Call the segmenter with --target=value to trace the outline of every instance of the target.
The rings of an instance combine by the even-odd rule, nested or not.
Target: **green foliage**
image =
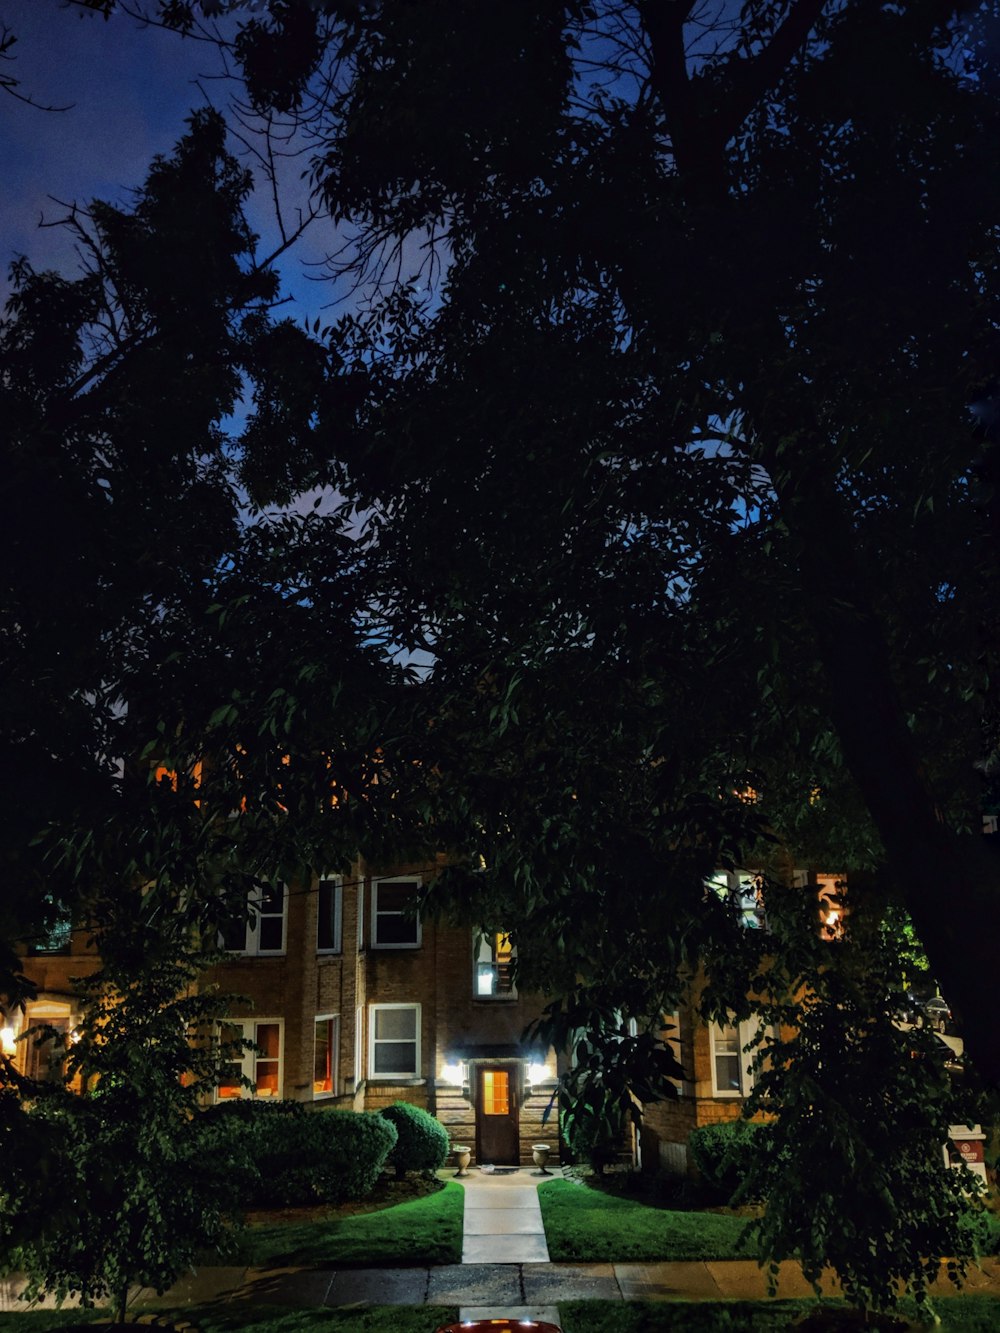
[[[217,1080],[220,1051],[199,1037],[220,1012],[220,996],[191,989],[207,960],[187,943],[184,920],[150,925],[141,919],[142,895],[132,894],[133,915],[117,918],[115,941],[100,972],[81,984],[86,992],[82,1021],[66,1055],[66,1081],[78,1078],[81,1092],[74,1095],[65,1084],[38,1088],[33,1100],[21,1103],[9,1088],[2,1096],[5,1154],[0,1184],[0,1248],[9,1263],[27,1273],[29,1298],[46,1292],[61,1300],[77,1292],[86,1306],[110,1298],[120,1318],[128,1286],[137,1284],[163,1291],[200,1251],[226,1245],[237,1202],[227,1160],[203,1155],[191,1125],[200,1101]]]
[[[450,1148],[448,1132],[439,1121],[424,1109],[399,1100],[378,1114],[396,1129],[398,1137],[390,1158],[399,1179],[409,1171],[433,1172],[445,1164]]]
[[[373,1189],[396,1142],[395,1126],[375,1114],[336,1110],[308,1112],[300,1102],[231,1099],[200,1114],[197,1129],[205,1154],[227,1154],[244,1168],[244,1184],[239,1198],[242,1206],[300,1206],[365,1198]]]
[[[933,1034],[922,1030],[904,1032],[894,1025],[891,998],[882,995],[882,977],[859,958],[823,976],[821,989],[800,1000],[794,1016],[794,1035],[770,1052],[770,1067],[760,1071],[750,1107],[775,1107],[779,1114],[767,1128],[769,1151],[752,1156],[748,1190],[767,1198],[766,1214],[752,1225],[773,1274],[780,1260],[799,1257],[806,1277],[815,1284],[824,1268],[832,1265],[851,1303],[877,1311],[895,1307],[902,1282],[923,1309],[941,1258],[947,1258],[949,1274],[957,1283],[977,1250],[980,1227],[968,1221],[976,1205],[977,1183],[972,1174],[944,1166],[941,1155],[949,1124],[966,1117],[943,1065],[942,1049]]]
[[[744,1186],[757,1168],[757,1159],[770,1150],[770,1126],[754,1122],[738,1120],[700,1126],[691,1132],[688,1139],[692,1160],[705,1183],[716,1190],[729,1203],[738,1192],[742,1202],[745,1198]]]
[[[675,1080],[685,1075],[661,1030],[651,1030],[647,1021],[642,1029],[622,1015],[621,1000],[606,986],[582,987],[547,1006],[540,1019],[530,1026],[530,1034],[543,1045],[574,1052],[574,1059],[561,1077],[558,1092],[560,1129],[574,1159],[587,1161],[599,1173],[628,1147],[629,1130],[640,1126],[643,1106],[677,1097]]]

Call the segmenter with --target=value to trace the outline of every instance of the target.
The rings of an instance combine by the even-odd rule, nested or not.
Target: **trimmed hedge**
[[[423,1109],[405,1102],[398,1101],[380,1112],[381,1117],[397,1131],[397,1141],[389,1159],[395,1170],[397,1177],[402,1178],[410,1169],[431,1172],[442,1166],[446,1160],[450,1149],[449,1136],[443,1125]]]
[[[225,1154],[234,1165],[242,1206],[300,1206],[323,1202],[331,1203],[364,1198],[374,1187],[397,1140],[395,1125],[375,1114],[339,1110],[307,1111],[302,1104],[288,1101],[267,1102],[248,1099],[234,1099],[202,1112],[199,1129],[204,1136],[203,1152]]]
[[[689,1145],[693,1162],[705,1183],[730,1200],[749,1178],[754,1164],[769,1150],[770,1130],[766,1124],[737,1120],[698,1127],[689,1135]]]

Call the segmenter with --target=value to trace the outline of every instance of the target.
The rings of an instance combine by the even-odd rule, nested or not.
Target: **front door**
[[[516,1066],[478,1067],[477,1084],[477,1160],[479,1164],[519,1165],[519,1135],[516,1087]]]

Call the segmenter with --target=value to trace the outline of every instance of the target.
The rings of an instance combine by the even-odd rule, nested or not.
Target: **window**
[[[719,870],[706,881],[706,885],[722,900],[732,902],[738,912],[741,925],[746,928],[757,928],[766,929],[766,918],[764,908],[762,876],[756,872]]]
[[[338,1072],[340,1041],[340,1019],[338,1015],[320,1015],[315,1018],[314,1031],[314,1054],[313,1091],[314,1097],[336,1095],[340,1092]]]
[[[321,953],[340,953],[342,946],[342,883],[339,877],[322,877],[318,884],[318,920],[317,951]]]
[[[845,900],[846,880],[844,876],[825,874],[818,874],[816,878],[818,895],[821,938],[830,941],[844,940],[845,935],[845,920],[847,909]]]
[[[474,993],[476,998],[513,998],[516,994],[513,977],[513,962],[516,952],[509,935],[501,932],[486,934],[478,931],[475,937],[475,962]]]
[[[769,1027],[764,1030],[763,1044],[752,1045],[761,1029],[760,1020],[753,1019],[739,1024],[727,1024],[713,1023],[710,1028],[712,1055],[712,1090],[715,1097],[741,1097],[749,1095],[754,1083],[754,1064],[761,1052],[775,1037],[774,1029]]]
[[[483,1070],[481,1086],[481,1104],[484,1115],[508,1115],[510,1110],[510,1076],[508,1070]]]
[[[382,1004],[370,1006],[369,1074],[373,1078],[414,1078],[420,1075],[420,1006],[411,1004]]]
[[[74,1038],[72,1034],[72,1017],[69,1004],[44,1001],[28,1004],[25,1016],[24,1031],[17,1045],[23,1051],[24,1073],[28,1078],[41,1082],[62,1082],[65,1072],[65,1060],[69,1044]]]
[[[260,882],[249,900],[250,918],[234,921],[220,932],[220,946],[228,951],[250,955],[277,955],[285,952],[285,922],[287,895],[284,884],[271,884]]]
[[[282,1070],[283,1022],[279,1019],[243,1019],[220,1024],[220,1042],[228,1059],[222,1070],[222,1075],[217,1091],[217,1099],[222,1100],[238,1097],[280,1098],[282,1094]],[[237,1045],[244,1040],[253,1043],[251,1047]],[[244,1086],[243,1079],[248,1080],[252,1087]]]
[[[419,947],[421,940],[420,922],[416,912],[421,880],[413,878],[374,880],[372,895],[372,934],[373,946],[381,948],[406,948]]]

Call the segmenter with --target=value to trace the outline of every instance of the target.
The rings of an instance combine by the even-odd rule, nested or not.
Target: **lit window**
[[[324,877],[318,882],[318,920],[317,951],[323,953],[341,953],[342,903],[342,884],[340,878]]]
[[[513,976],[513,964],[516,952],[508,934],[500,932],[490,934],[476,933],[475,984],[475,996],[480,999],[493,998],[512,998],[516,993]]]
[[[17,1042],[17,1049],[23,1053],[24,1074],[30,1079],[40,1082],[63,1082],[65,1074],[65,1059],[70,1042],[73,1022],[69,1004],[42,1000],[28,1005],[25,1015],[23,1036]]]
[[[373,1078],[412,1078],[420,1076],[420,1005],[411,1004],[379,1004],[370,1006],[369,1074]]]
[[[822,938],[832,941],[843,939],[845,932],[845,922],[846,908],[844,898],[846,883],[845,877],[834,875],[817,875],[820,925]]]
[[[221,1100],[239,1097],[280,1098],[282,1089],[282,1019],[247,1019],[230,1021],[220,1025],[220,1041],[226,1061],[223,1066],[216,1097]]]
[[[482,1111],[484,1115],[508,1115],[510,1110],[510,1081],[509,1072],[505,1070],[484,1070],[481,1077],[481,1095]]]
[[[283,884],[270,884],[261,882],[249,899],[249,916],[233,922],[220,932],[220,946],[230,952],[251,955],[277,955],[285,952],[285,922],[287,894]]]
[[[321,1015],[316,1018],[314,1028],[314,1057],[313,1090],[314,1096],[333,1095],[339,1094],[338,1069],[340,1038],[340,1020],[338,1015]]]
[[[735,904],[739,913],[740,923],[743,927],[766,929],[766,918],[763,893],[763,878],[759,873],[740,870],[734,871],[719,870],[706,881],[706,885],[721,899]]]
[[[374,946],[380,948],[410,948],[419,946],[421,941],[421,931],[417,908],[420,886],[419,879],[412,878],[381,879],[373,882],[372,903],[372,937]]]

